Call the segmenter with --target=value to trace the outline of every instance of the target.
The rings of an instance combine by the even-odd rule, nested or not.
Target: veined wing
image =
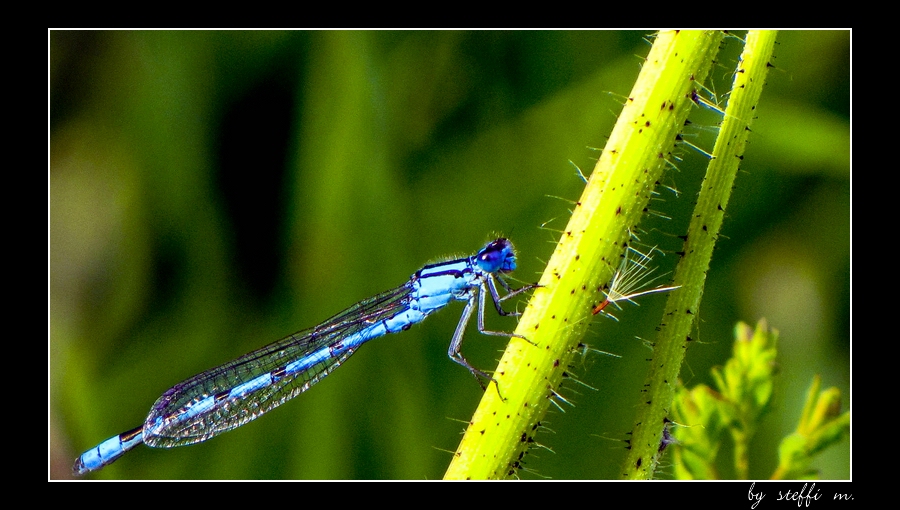
[[[404,285],[361,301],[317,326],[301,331],[184,381],[165,392],[155,403],[144,425],[144,441],[148,446],[161,447],[181,446],[203,441],[249,422],[310,388],[346,360],[356,349],[347,349],[334,356],[326,355],[330,347],[406,310],[409,304],[410,284]],[[312,365],[298,371],[287,370],[288,365],[311,356]]]

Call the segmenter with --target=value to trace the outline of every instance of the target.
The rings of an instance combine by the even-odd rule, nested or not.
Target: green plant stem
[[[545,270],[515,332],[526,338],[512,338],[494,374],[498,386],[492,384],[486,392],[445,475],[449,479],[480,479],[513,477],[517,472],[551,401],[562,399],[558,389],[590,323],[592,308],[604,299],[602,289],[612,276],[634,228],[640,221],[653,189],[663,172],[669,154],[691,108],[691,94],[696,82],[706,78],[723,35],[713,31],[669,31],[658,34],[603,152]]]
[[[753,434],[748,434],[740,432],[732,431],[732,437],[734,441],[734,448],[735,478],[745,480],[749,478],[749,459],[750,447],[749,442]]]
[[[646,479],[652,477],[657,464],[663,428],[669,415],[680,369],[690,340],[694,319],[698,314],[707,272],[749,133],[749,129],[765,80],[775,41],[776,31],[750,31],[747,35],[745,47],[734,76],[734,81],[725,113],[684,243],[683,256],[676,269],[673,284],[682,286],[677,292],[670,293],[654,347],[651,365],[640,400],[640,405],[632,431],[631,448],[623,466],[624,477],[630,479]]]

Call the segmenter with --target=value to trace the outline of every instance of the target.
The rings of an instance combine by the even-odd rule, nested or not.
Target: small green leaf
[[[841,403],[840,391],[836,388],[830,388],[820,392],[821,381],[819,376],[815,376],[811,385],[800,421],[795,432],[784,439],[779,448],[779,465],[772,479],[787,479],[816,477],[815,471],[809,469],[809,465],[815,455],[842,440],[849,433],[850,419],[850,412],[840,413]]]
[[[676,448],[674,450],[676,479],[719,479],[715,464],[724,427],[720,410],[722,395],[705,385],[699,385],[689,390],[680,385],[676,395],[673,415],[677,423],[683,425],[678,428]]]

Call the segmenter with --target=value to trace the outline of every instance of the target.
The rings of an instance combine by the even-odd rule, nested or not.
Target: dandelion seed
[[[618,301],[627,301],[637,304],[632,299],[648,294],[668,291],[676,289],[681,286],[661,286],[641,291],[647,286],[665,275],[660,275],[648,280],[646,279],[657,269],[649,265],[652,260],[652,253],[656,248],[651,248],[649,256],[633,248],[628,247],[622,262],[611,280],[608,291],[604,291],[606,298],[593,309],[592,313],[596,315],[602,311],[610,304],[614,304],[618,307]],[[634,258],[629,256],[632,251],[638,256]]]

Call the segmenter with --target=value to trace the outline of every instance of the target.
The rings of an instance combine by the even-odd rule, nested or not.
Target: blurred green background
[[[649,50],[649,33],[612,31],[389,31],[359,32],[51,31],[50,42],[50,125],[49,478],[68,478],[76,455],[113,435],[139,425],[158,395],[181,380],[323,320],[363,298],[403,283],[419,266],[447,255],[469,255],[498,234],[512,238],[519,253],[518,283],[536,281],[584,185],[570,161],[588,175]],[[813,374],[843,391],[845,409],[850,405],[850,37],[848,31],[783,31],[716,252],[682,379],[689,385],[711,382],[708,369],[728,359],[735,321],[754,323],[763,316],[780,332],[780,368],[773,405],[753,446],[751,476],[767,479],[775,468],[779,439],[793,430]],[[312,390],[249,425],[199,445],[168,450],[139,447],[95,476],[101,478],[163,478],[440,479],[482,392],[476,381],[445,354],[462,306],[455,305],[406,332],[373,341]],[[617,479],[650,354],[637,337],[652,339],[666,297],[658,294],[616,313],[619,322],[598,316],[586,342],[622,357],[588,354],[571,371],[594,389],[573,385],[563,394],[577,405],[551,411],[537,440],[547,447],[527,456],[522,478]],[[641,242],[677,251],[707,162],[700,153],[684,145],[664,180],[658,197],[642,225]],[[472,324],[462,350],[474,365],[491,370],[506,342],[501,338],[480,336]],[[826,480],[850,478],[849,440],[822,455],[816,465]],[[696,107],[684,138],[710,151],[717,117]],[[730,38],[719,59],[710,90],[727,91],[741,44]],[[516,320],[490,316],[488,327],[512,331]],[[656,258],[667,270],[677,257]],[[664,458],[661,477],[672,473]]]

